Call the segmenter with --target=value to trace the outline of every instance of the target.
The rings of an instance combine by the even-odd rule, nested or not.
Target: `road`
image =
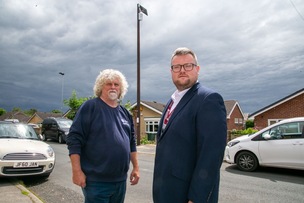
[[[263,168],[251,173],[239,171],[235,166],[223,162],[221,169],[221,181],[220,188],[219,203],[252,203],[281,203],[304,203],[304,175],[303,171],[268,168]],[[63,202],[74,203],[79,203],[83,202],[83,198],[81,189],[72,183],[71,176],[71,168],[66,145],[53,142],[49,142],[56,152],[56,163],[55,168],[48,180],[43,182],[31,179],[24,179],[27,188],[32,191],[47,203],[59,203]],[[131,186],[128,184],[125,203],[152,203],[152,183],[154,160],[154,154],[155,147],[143,145],[138,147],[141,178],[139,184],[135,186]]]

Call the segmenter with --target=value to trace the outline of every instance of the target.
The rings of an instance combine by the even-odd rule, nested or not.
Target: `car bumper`
[[[0,160],[0,176],[5,177],[26,176],[39,175],[50,174],[54,168],[55,164],[55,159],[49,159],[47,160],[29,160],[31,161],[25,160]],[[33,163],[37,164],[37,166],[29,167],[25,166],[28,164]],[[23,166],[17,166],[16,167],[17,163],[22,163],[25,165]]]
[[[230,147],[226,146],[225,150],[225,154],[224,159],[226,162],[233,164],[234,162],[234,155],[233,157],[230,151]]]

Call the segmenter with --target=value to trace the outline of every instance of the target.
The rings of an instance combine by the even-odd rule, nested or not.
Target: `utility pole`
[[[62,85],[60,86],[62,86],[61,90],[62,88],[61,93],[61,111],[63,111],[63,102],[64,104],[63,100],[63,96],[64,82],[64,76],[65,74],[63,72],[59,72],[59,73],[62,77]]]
[[[137,117],[136,121],[137,127],[137,133],[136,131],[137,137],[137,145],[140,145],[140,139],[141,135],[140,130],[140,21],[141,21],[143,17],[143,13],[148,16],[147,10],[139,4],[137,4]]]

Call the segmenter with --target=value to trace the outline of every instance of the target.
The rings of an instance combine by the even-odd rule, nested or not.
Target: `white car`
[[[286,119],[265,128],[253,134],[239,137],[228,142],[225,151],[225,161],[232,164],[236,164],[239,169],[243,171],[252,171],[256,170],[258,166],[264,166],[284,168],[297,169],[304,170],[304,117],[297,117],[299,118]]]
[[[27,176],[41,176],[42,178],[46,178],[50,175],[54,168],[55,162],[55,155],[54,151],[51,146],[44,142],[40,140],[32,127],[26,124],[9,122],[0,122],[0,177]]]

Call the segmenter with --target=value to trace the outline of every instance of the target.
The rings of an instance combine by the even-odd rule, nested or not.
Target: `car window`
[[[70,128],[72,124],[72,121],[70,120],[59,120],[58,123],[61,128]]]
[[[1,124],[0,127],[0,138],[12,138],[31,139],[38,139],[38,137],[33,128],[27,125],[23,124]]]
[[[293,122],[291,123],[287,123],[280,125],[277,126],[266,131],[262,134],[262,137],[264,137],[268,135],[270,135],[270,139],[291,139],[304,138],[303,134],[304,122]]]

